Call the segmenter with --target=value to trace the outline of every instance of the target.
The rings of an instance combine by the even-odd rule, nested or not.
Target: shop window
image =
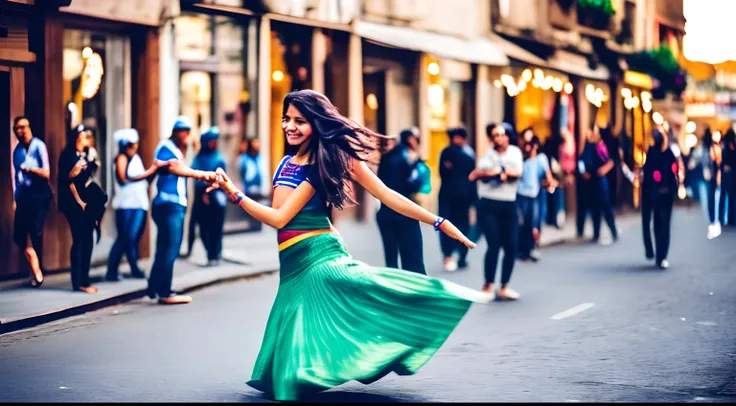
[[[100,161],[100,168],[96,174],[96,180],[111,197],[112,193],[112,164],[118,151],[112,140],[112,134],[115,130],[131,127],[130,46],[130,38],[103,33],[70,29],[66,29],[64,33],[63,68],[64,106],[58,107],[67,109],[67,131],[80,123],[90,128],[94,147]]]
[[[189,13],[179,17],[175,20],[177,49],[180,60],[180,113],[190,118],[195,125],[191,136],[193,154],[200,150],[199,140],[201,133],[213,126],[218,126],[220,130],[218,148],[226,161],[227,169],[235,182],[247,188],[251,197],[260,197],[269,177],[261,175],[265,170],[252,162],[260,162],[260,144],[257,138],[253,105],[257,84],[257,37],[253,35],[256,21],[243,22],[228,17]],[[228,206],[226,217],[226,229],[237,228],[260,229],[259,225],[236,206]],[[253,185],[254,179],[259,179],[259,174],[263,181],[260,188]],[[243,155],[248,154],[253,160]]]

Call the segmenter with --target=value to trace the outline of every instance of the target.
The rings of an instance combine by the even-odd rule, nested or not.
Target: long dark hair
[[[379,146],[377,142],[379,138],[387,139],[392,137],[378,134],[341,115],[327,97],[320,93],[312,90],[299,90],[287,94],[284,100],[282,114],[286,115],[289,106],[293,105],[311,125],[313,131],[309,147],[309,158],[319,176],[319,185],[315,185],[329,206],[341,209],[347,204],[357,204],[349,195],[350,186],[349,181],[353,180],[351,173],[353,158],[363,161],[370,161],[374,159]]]

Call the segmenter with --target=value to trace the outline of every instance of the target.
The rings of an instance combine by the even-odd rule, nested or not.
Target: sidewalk
[[[41,288],[35,289],[30,287],[27,280],[14,280],[0,283],[0,334],[34,326],[144,297],[147,280],[125,279],[119,282],[104,282],[105,266],[92,268],[90,274],[93,285],[99,289],[97,295],[71,291],[69,272],[47,275]],[[180,259],[176,262],[173,286],[174,290],[184,293],[218,283],[273,273],[278,270],[278,256],[275,230],[265,226],[261,232],[236,234],[225,236],[223,244],[223,255],[225,259],[219,267],[202,267],[206,262],[205,252],[199,240],[195,245],[193,255],[188,259]],[[375,223],[356,223],[349,220],[335,224],[351,250],[362,250],[362,241],[377,241],[380,245],[380,235]],[[567,220],[562,230],[547,226],[543,228],[540,245],[546,247],[576,241],[574,218]],[[617,225],[621,231],[639,223],[638,213],[629,213],[617,216]],[[422,227],[426,250],[437,240],[431,227]],[[140,267],[146,272],[150,269],[150,260],[140,260]],[[587,221],[585,235],[588,239],[592,236],[592,224]],[[607,226],[602,226],[601,239],[609,237]],[[121,264],[121,275],[129,272],[128,264]],[[105,249],[107,245],[100,244],[95,250]]]

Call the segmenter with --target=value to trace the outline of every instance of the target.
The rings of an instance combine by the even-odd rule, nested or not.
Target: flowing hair
[[[285,96],[282,115],[286,115],[289,106],[293,105],[311,125],[313,133],[309,147],[309,162],[314,164],[319,176],[319,185],[314,186],[329,205],[341,210],[347,204],[357,204],[350,196],[350,181],[354,180],[352,176],[352,158],[375,163],[378,157],[379,140],[394,138],[376,133],[341,115],[327,97],[320,93],[312,90],[301,90],[291,92]]]

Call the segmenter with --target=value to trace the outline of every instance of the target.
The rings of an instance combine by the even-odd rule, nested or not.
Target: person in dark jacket
[[[227,198],[222,190],[214,190],[209,193],[205,192],[209,185],[204,181],[195,179],[195,199],[189,224],[188,245],[188,251],[191,252],[195,238],[195,225],[199,225],[200,237],[207,252],[208,266],[217,266],[221,259],[223,233]],[[226,169],[226,164],[222,155],[217,149],[220,130],[215,125],[200,136],[201,149],[194,159],[191,169],[214,172],[219,168]]]
[[[97,167],[89,156],[89,150],[87,130],[82,124],[71,130],[67,138],[67,143],[59,158],[58,169],[58,207],[68,221],[72,236],[72,245],[70,250],[72,290],[88,293],[97,293],[97,288],[90,286],[89,276],[91,257],[94,244],[94,230],[99,228],[99,222],[94,220],[99,217],[100,203],[103,199],[99,192],[92,188],[88,190],[92,176]],[[105,203],[108,197],[104,195]],[[104,213],[104,201],[102,204]]]
[[[609,131],[607,128],[601,129],[596,125],[588,134],[588,141],[585,146],[581,158],[582,163],[581,168],[582,176],[588,181],[589,205],[593,222],[594,235],[592,240],[599,243],[601,214],[602,214],[610,230],[614,242],[618,240],[617,228],[610,198],[609,184],[607,176],[608,172],[614,168],[614,163],[600,134]],[[582,235],[582,229],[579,224],[578,235]]]
[[[654,145],[648,149],[646,161],[642,169],[642,183],[641,206],[643,233],[645,249],[647,259],[654,259],[658,267],[665,269],[669,267],[667,258],[670,242],[670,224],[673,206],[680,182],[678,177],[679,169],[677,157],[669,145],[668,137],[663,134],[659,129],[655,129],[653,133]],[[653,248],[650,228],[653,214],[654,220],[654,246]]]
[[[474,203],[476,194],[474,183],[468,180],[469,175],[475,168],[475,153],[467,143],[467,132],[464,127],[449,128],[447,133],[450,138],[450,145],[441,152],[439,163],[439,172],[441,180],[441,184],[438,197],[439,215],[451,221],[464,234],[469,233],[469,217],[470,207]],[[468,248],[443,234],[440,238],[441,247],[444,257],[444,270],[450,272],[467,267],[466,257],[468,252]],[[458,253],[457,262],[453,256],[456,251]]]
[[[392,268],[399,268],[398,264],[399,254],[401,258],[401,269],[427,275],[423,259],[423,242],[419,222],[398,213],[382,204],[376,215],[376,219],[383,242],[386,266]],[[418,176],[417,167],[421,162],[419,155],[419,133],[417,128],[403,130],[400,134],[400,142],[382,157],[377,172],[378,177],[390,188],[404,196],[410,198],[419,191],[422,186],[422,178]]]

